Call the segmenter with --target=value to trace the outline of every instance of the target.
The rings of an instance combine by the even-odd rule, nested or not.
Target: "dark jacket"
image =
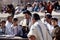
[[[54,27],[54,28],[52,32],[52,38],[56,37],[55,36],[55,34],[56,28],[60,27],[57,25],[55,26]]]

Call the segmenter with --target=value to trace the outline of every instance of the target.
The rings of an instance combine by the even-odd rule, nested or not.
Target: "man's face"
[[[46,17],[46,21],[48,21],[48,17],[46,15],[45,19]]]
[[[9,17],[8,21],[9,19],[9,22],[12,22],[12,17]]]
[[[3,28],[5,25],[5,23],[3,22],[1,22]]]
[[[32,22],[34,25],[35,21],[35,20],[36,19],[32,18]]]
[[[13,24],[16,25],[18,24],[18,21],[13,21]]]
[[[51,18],[48,18],[47,16],[45,17],[47,22],[51,22]]]
[[[25,13],[25,18],[28,19],[30,18],[30,15],[26,14]]]
[[[7,10],[5,10],[9,13],[11,13],[11,9],[7,7]]]
[[[53,20],[52,19],[51,23],[54,27],[55,26],[59,23],[57,21]]]

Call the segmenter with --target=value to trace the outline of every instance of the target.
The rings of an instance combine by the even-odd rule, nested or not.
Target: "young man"
[[[52,15],[50,14],[46,14],[45,17],[45,23],[44,23],[46,27],[47,28],[49,33],[51,34],[52,30],[53,30],[53,26],[51,24]]]
[[[52,18],[51,23],[54,27],[54,28],[59,27],[58,23],[58,19],[56,18]]]
[[[33,14],[32,17],[32,21],[33,25],[32,25],[30,30],[28,34],[29,35],[27,35],[29,40],[52,40],[52,38],[47,31],[45,26],[40,20],[40,16],[37,14]]]
[[[30,11],[27,10],[22,13],[26,16],[24,18],[20,23],[20,25],[24,24],[24,21],[25,23],[30,30],[31,23],[31,19],[32,13],[31,15]]]
[[[12,20],[13,19],[12,16],[8,16],[7,20],[5,26],[6,24],[6,34],[9,35],[11,34],[11,30]]]
[[[16,18],[13,19],[13,24],[11,26],[12,35],[18,36],[22,36],[22,26],[21,28],[18,24],[18,19]],[[19,32],[20,32],[20,33],[19,34]]]
[[[6,31],[6,26],[5,25],[6,21],[4,20],[1,21],[0,30],[0,35],[4,35]]]
[[[6,21],[4,20],[2,20],[1,25],[2,33],[5,34],[6,30],[6,26],[5,25]]]
[[[57,27],[59,27],[58,23],[58,19],[56,18],[52,18],[51,23],[54,27],[53,31],[52,32],[52,36],[54,39],[54,33]]]

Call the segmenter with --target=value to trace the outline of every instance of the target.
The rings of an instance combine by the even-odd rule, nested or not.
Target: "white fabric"
[[[26,25],[27,21],[26,20],[28,19],[22,19],[24,20],[20,21],[20,25],[25,26],[27,26],[27,23]],[[30,18],[28,27],[30,30],[30,28],[32,24],[31,20]]]
[[[11,26],[13,24],[7,21],[6,22],[6,34],[9,35],[11,34]]]
[[[16,26],[15,27],[12,23],[11,28],[11,34],[9,35],[21,35],[22,36],[23,35],[22,28],[22,27],[18,25]]]
[[[11,25],[11,27],[12,35],[16,35],[18,31],[18,27],[17,29],[18,26]]]
[[[46,25],[48,29],[50,34],[52,33],[52,31],[54,28],[52,25],[45,21],[45,18],[42,18],[41,20],[44,25],[45,23],[45,27]]]
[[[42,23],[45,23],[45,18],[44,17],[41,19]]]
[[[27,36],[29,37],[33,36],[32,35],[36,37],[36,40],[43,40],[40,30],[38,26],[39,24],[41,28],[43,33],[44,40],[52,40],[52,38],[47,31],[45,25],[40,21],[37,22],[35,22],[31,27],[30,31]]]
[[[21,12],[20,7],[21,6],[18,6],[14,9],[16,10],[15,13],[16,14]]]
[[[54,28],[52,25],[45,21],[45,24],[49,30],[50,33],[52,33],[52,31]]]
[[[29,11],[32,11],[32,7],[27,7],[28,12]]]

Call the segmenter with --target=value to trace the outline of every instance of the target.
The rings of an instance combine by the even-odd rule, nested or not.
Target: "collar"
[[[54,28],[59,27],[57,24],[55,27],[54,25]]]

